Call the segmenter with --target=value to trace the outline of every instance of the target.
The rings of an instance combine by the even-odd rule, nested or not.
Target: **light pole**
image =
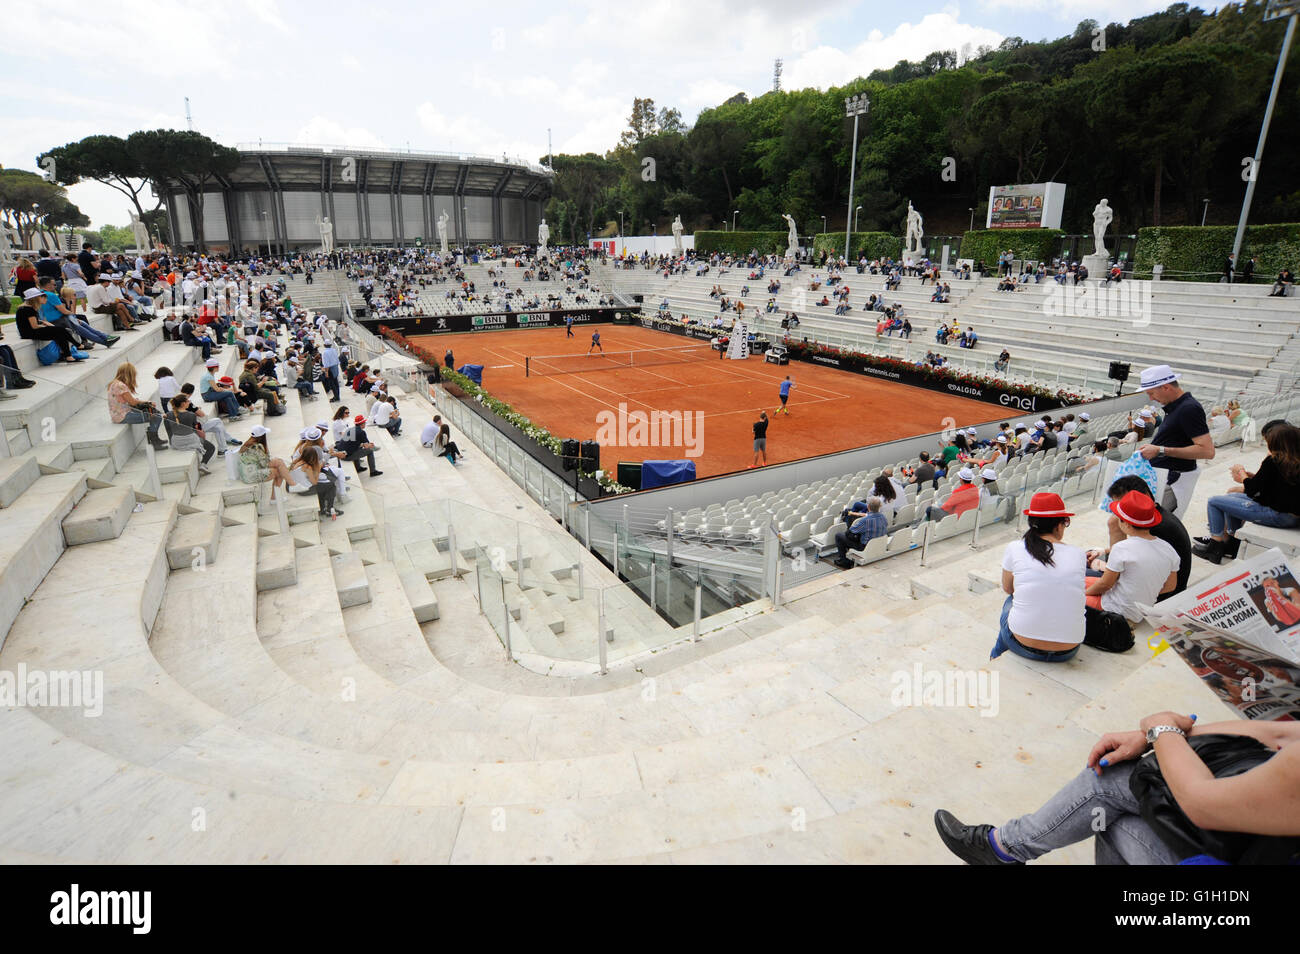
[[[260,213],[263,219],[264,225],[264,230],[267,246],[267,255],[269,259],[271,255],[271,243],[269,225],[268,212],[264,210]]]
[[[827,217],[823,215],[821,217],[823,224],[822,232],[824,235],[826,231]]]
[[[860,211],[864,208],[860,205],[856,207],[854,215],[854,231],[860,231]]]
[[[870,104],[867,96],[863,92],[854,96],[845,98],[845,104],[846,116],[851,116],[854,121],[850,176],[850,185],[848,203],[849,215],[846,224],[846,237],[845,262],[849,260],[851,239],[852,211],[854,207],[853,195],[856,166],[856,149],[859,117],[868,112]]]
[[[739,210],[734,210],[733,215],[731,227],[731,232],[736,230],[735,218],[738,214]]]
[[[1297,21],[1300,17],[1300,0],[1269,0],[1264,17],[1265,22],[1287,16],[1288,23],[1276,66],[1275,73],[1261,128],[1256,151],[1254,155],[1233,247],[1233,262],[1238,261],[1257,179],[1259,175],[1263,152],[1273,112],[1278,95],[1286,62],[1296,30]]]
[[[1201,224],[1203,228],[1205,225],[1208,212],[1208,206],[1210,203],[1210,199],[1207,198],[1203,200],[1203,214]]]
[[[975,210],[973,206],[969,208],[970,216],[970,224],[968,230],[973,231],[973,227],[974,215]]]

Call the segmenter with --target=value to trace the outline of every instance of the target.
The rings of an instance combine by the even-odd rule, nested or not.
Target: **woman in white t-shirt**
[[[160,367],[155,372],[155,376],[159,390],[159,396],[165,408],[172,398],[180,393],[181,385],[170,368]]]
[[[1137,604],[1153,605],[1160,594],[1176,587],[1180,558],[1172,546],[1152,535],[1151,528],[1160,524],[1162,517],[1151,498],[1135,489],[1110,505],[1111,512],[1116,516],[1125,538],[1112,546],[1103,564],[1094,566],[1102,576],[1093,578],[1086,591],[1089,606],[1124,616],[1132,626],[1144,617]]]
[[[1035,493],[1025,514],[1029,517],[1029,528],[1022,540],[1008,545],[1002,563],[1002,586],[1008,597],[1003,606],[999,635],[989,658],[996,658],[1007,650],[1026,658],[1046,662],[1064,662],[1074,658],[1085,635],[1084,593],[1086,562],[1085,550],[1062,543],[1063,536],[1073,514],[1067,511],[1060,496],[1053,493]]]

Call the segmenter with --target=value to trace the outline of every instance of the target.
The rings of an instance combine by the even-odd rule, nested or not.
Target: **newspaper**
[[[1155,606],[1143,607],[1147,619],[1157,627],[1157,639],[1164,639],[1224,702],[1248,719],[1300,719],[1300,587],[1295,570],[1276,547],[1252,559],[1237,561],[1220,573]]]

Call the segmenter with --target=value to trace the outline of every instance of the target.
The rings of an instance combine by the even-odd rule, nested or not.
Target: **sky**
[[[547,152],[548,128],[555,153],[605,152],[616,144],[636,95],[679,110],[689,125],[701,111],[743,91],[752,97],[771,90],[774,59],[783,58],[782,88],[827,88],[936,50],[996,45],[1009,35],[1036,40],[1067,35],[1080,20],[1123,21],[1166,8],[1170,0],[970,0],[964,3],[755,0],[665,0],[468,4],[299,2],[295,0],[231,0],[216,7],[207,0],[111,0],[41,7],[41,33],[53,37],[94,36],[97,56],[68,56],[63,42],[25,47],[23,69],[0,84],[0,166],[36,171],[35,155],[48,148],[95,134],[127,135],[140,128],[186,128],[185,96],[189,100],[195,129],[227,145],[266,142],[463,152],[537,160]],[[128,224],[128,200],[107,186],[83,182],[68,191],[95,226]]]

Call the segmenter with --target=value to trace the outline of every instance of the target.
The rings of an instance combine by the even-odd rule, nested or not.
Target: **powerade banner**
[[[574,324],[605,323],[614,321],[623,312],[612,308],[578,310],[562,310],[519,313],[467,314],[409,317],[369,317],[360,320],[375,333],[379,325],[385,325],[407,336],[452,333],[510,330],[545,327],[563,327],[569,317]]]

